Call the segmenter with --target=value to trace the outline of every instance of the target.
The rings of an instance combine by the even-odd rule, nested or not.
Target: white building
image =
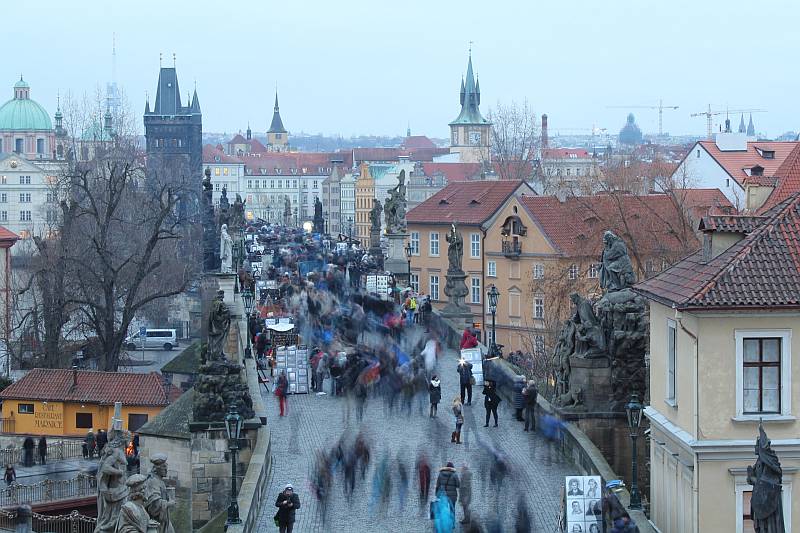
[[[340,180],[340,205],[341,233],[346,235],[355,233],[354,227],[355,215],[355,188],[356,178],[353,173],[348,172],[344,174]]]
[[[747,187],[752,184],[759,185],[774,181],[776,173],[787,157],[799,143],[795,142],[757,141],[743,133],[718,133],[713,141],[698,141],[683,159],[672,176],[672,181],[680,188],[719,188],[738,210],[757,209],[758,205],[747,205]]]
[[[0,224],[16,234],[24,241],[33,235],[46,235],[57,220],[57,172],[43,168],[16,154],[0,154]],[[26,247],[18,245],[13,248],[15,254],[24,251]]]

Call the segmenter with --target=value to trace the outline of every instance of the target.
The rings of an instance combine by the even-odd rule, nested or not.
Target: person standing
[[[278,525],[280,533],[292,533],[295,520],[296,510],[300,508],[300,503],[299,496],[293,490],[292,484],[287,484],[282,492],[278,495],[275,506],[279,509],[274,518]]]
[[[429,384],[430,412],[429,417],[432,418],[436,417],[437,414],[438,404],[441,400],[441,383],[436,374],[434,374]]]
[[[455,419],[455,430],[452,434],[451,441],[457,444],[461,443],[460,439],[461,429],[464,423],[463,410],[462,404],[459,397],[455,397],[453,401],[452,409]]]
[[[86,445],[89,460],[94,458],[96,442],[95,436],[91,428],[87,433],[86,438],[85,436],[84,442]]]
[[[525,403],[523,393],[526,387],[525,379],[523,375],[518,375],[514,378],[513,391],[513,406],[515,410],[515,419],[518,421],[525,421],[522,417],[522,412],[525,406]]]
[[[468,361],[461,359],[457,367],[457,371],[459,375],[460,389],[460,399],[462,404],[464,404],[466,398],[466,405],[471,405],[472,393],[472,380],[474,379],[472,371],[473,365]]]
[[[472,497],[472,472],[465,463],[461,468],[460,479],[460,503],[463,513],[463,518],[459,523],[466,524],[471,523],[471,514],[469,506],[470,506]]]
[[[35,445],[32,437],[29,436],[24,439],[23,446],[24,455],[23,458],[23,466],[28,467],[34,466],[34,457],[33,453]]]
[[[534,431],[536,430],[535,409],[537,402],[538,394],[538,390],[534,381],[535,380],[529,380],[527,386],[524,391],[525,403],[525,431],[529,431],[529,425]]]
[[[463,330],[462,337],[460,344],[460,349],[466,349],[473,348],[478,346],[478,341],[477,337],[469,327],[468,327]]]
[[[485,424],[484,427],[489,427],[490,415],[493,414],[495,422],[493,426],[498,427],[498,418],[497,409],[500,401],[501,401],[496,391],[495,382],[490,380],[489,379],[484,387],[482,392],[485,397],[484,401],[484,405],[486,412]]]
[[[107,434],[103,429],[99,429],[97,434],[96,439],[97,452],[98,456],[101,455],[104,448],[108,442],[108,438]]]
[[[46,464],[47,448],[47,443],[46,438],[43,434],[40,438],[38,442],[38,448],[37,446],[38,453],[40,460],[40,464]]]
[[[288,381],[285,371],[281,371],[281,373],[277,381],[274,394],[278,397],[280,414],[281,417],[285,416],[287,407]]]
[[[15,470],[11,464],[6,464],[4,476],[5,481],[7,486],[11,486],[16,480],[16,474]]]

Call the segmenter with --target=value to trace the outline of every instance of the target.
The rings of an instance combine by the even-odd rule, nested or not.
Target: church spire
[[[746,129],[744,119],[743,114],[741,114],[740,124],[738,129],[738,133],[746,133]]]
[[[479,109],[480,101],[480,88],[478,83],[476,83],[476,77],[474,73],[470,49],[466,74],[466,78],[462,78],[461,91],[460,95],[461,111],[459,115],[451,124],[489,124],[482,116]]]
[[[276,88],[275,96],[274,109],[273,116],[270,127],[268,130],[268,133],[287,133],[283,125],[279,110],[278,95]]]
[[[750,113],[749,122],[747,129],[747,136],[754,137],[755,137],[755,130],[753,121],[752,117],[752,113]]]

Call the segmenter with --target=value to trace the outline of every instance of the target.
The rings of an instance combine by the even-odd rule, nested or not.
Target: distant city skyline
[[[73,5],[45,0],[34,11],[18,4],[5,9],[23,23],[8,25],[0,36],[0,47],[13,51],[0,66],[0,102],[9,99],[21,72],[31,86],[31,96],[54,114],[57,94],[90,95],[112,80],[112,33],[116,41],[116,80],[137,116],[143,112],[147,92],[154,97],[161,52],[164,65],[172,65],[175,53],[182,98],[196,86],[202,107],[204,131],[233,133],[248,128],[261,132],[268,128],[277,84],[284,124],[289,131],[335,135],[404,135],[408,125],[413,133],[448,139],[448,124],[459,112],[458,94],[471,40],[475,70],[481,81],[483,115],[498,103],[527,101],[536,114],[548,113],[552,132],[576,133],[596,127],[616,135],[631,111],[644,134],[658,133],[658,110],[610,106],[678,105],[678,110],[663,110],[664,131],[674,135],[705,135],[706,119],[688,115],[708,109],[755,108],[769,111],[753,115],[756,131],[771,137],[800,128],[800,109],[796,103],[800,76],[785,59],[799,40],[793,26],[800,8],[791,2],[777,2],[768,10],[744,10],[731,3],[715,0],[700,4],[684,1],[648,5],[627,0],[613,3],[571,2],[547,5],[502,0],[486,5],[446,0],[434,3],[411,0],[403,5],[383,6],[362,0],[333,4],[325,2],[270,4],[239,2],[236,13],[220,12],[219,7],[181,1],[166,4],[147,0],[130,6],[85,0],[79,12]],[[31,25],[36,23],[36,34],[55,37],[30,39]],[[735,130],[741,117],[737,114],[730,117]],[[726,118],[717,114],[714,129]]]

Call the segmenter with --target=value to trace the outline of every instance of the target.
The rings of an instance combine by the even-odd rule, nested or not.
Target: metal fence
[[[46,459],[49,462],[82,457],[82,442],[75,440],[62,440],[58,441],[48,441]],[[0,465],[11,464],[23,464],[24,450],[20,447],[10,447],[8,448],[0,449]],[[34,448],[34,458],[38,463],[39,459],[38,450]]]
[[[28,507],[26,511],[14,510],[0,510],[0,531],[22,532],[29,533],[37,532],[44,533],[93,533],[96,526],[96,518],[85,516],[73,511],[67,515],[50,516],[32,512]]]
[[[30,485],[14,484],[0,490],[0,507],[6,507],[21,504],[26,504],[91,497],[97,495],[97,485],[95,476],[80,474],[75,478],[63,480],[46,480]]]

